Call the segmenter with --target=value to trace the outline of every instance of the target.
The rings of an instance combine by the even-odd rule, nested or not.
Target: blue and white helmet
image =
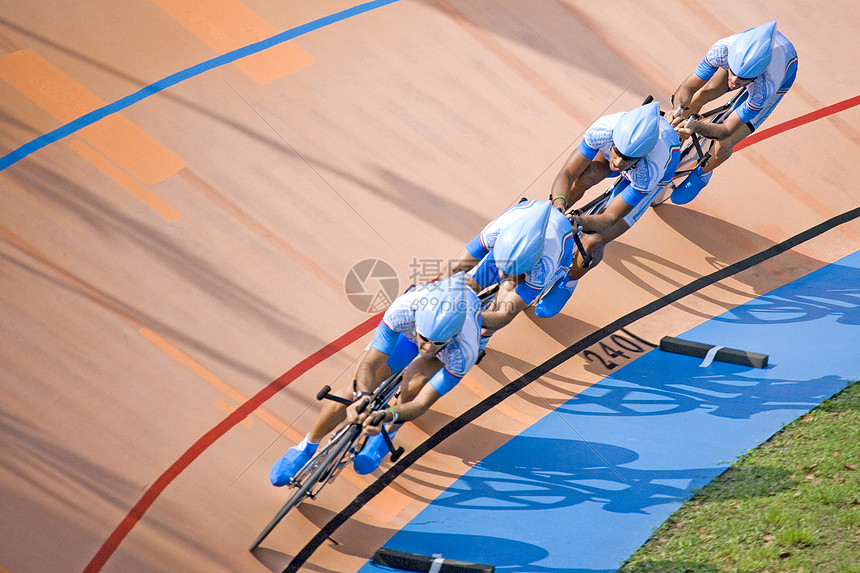
[[[655,101],[639,107],[624,114],[617,123],[613,131],[612,139],[615,146],[620,153],[629,158],[640,158],[645,156],[655,147],[659,137],[659,104]]]
[[[465,273],[461,271],[444,280],[430,284],[416,301],[415,312],[415,323],[417,333],[427,340],[437,342],[448,341],[458,334],[464,325],[467,313]]]
[[[728,48],[728,65],[733,74],[743,79],[752,79],[764,73],[772,58],[772,48],[776,30],[776,20],[741,33]]]
[[[498,269],[503,273],[509,275],[517,275],[526,273],[535,266],[542,256],[550,213],[553,209],[551,201],[539,202],[524,216],[515,221],[500,232],[493,247],[494,258]]]

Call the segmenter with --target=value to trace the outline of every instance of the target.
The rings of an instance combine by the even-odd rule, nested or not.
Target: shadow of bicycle
[[[656,214],[682,237],[706,253],[705,260],[716,271],[774,246],[774,241],[738,225],[683,207],[664,204],[655,210]],[[703,276],[701,272],[692,269],[688,264],[668,258],[669,248],[662,250],[657,247],[647,250],[633,245],[626,235],[608,245],[603,263],[617,272],[625,279],[658,299],[668,292],[665,287],[658,288],[654,285],[665,285],[680,288]],[[744,272],[733,275],[733,280],[748,285],[754,294],[762,294],[825,266],[825,262],[793,250],[789,250]],[[709,302],[728,309],[735,305],[737,296],[749,297],[749,289],[734,287],[725,281],[718,284],[706,294],[697,293]],[[683,299],[675,304],[695,315],[701,315],[700,311],[685,305]],[[720,300],[722,290],[731,300]]]

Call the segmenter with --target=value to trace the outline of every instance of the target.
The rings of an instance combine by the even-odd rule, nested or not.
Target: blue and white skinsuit
[[[528,304],[534,302],[560,278],[569,271],[573,256],[574,247],[571,223],[558,209],[551,209],[545,235],[543,251],[539,260],[525,275],[525,279],[515,287],[515,292]],[[480,262],[468,273],[483,289],[499,281],[499,271],[494,258],[493,248],[500,233],[516,221],[543,207],[540,201],[534,201],[522,202],[504,211],[499,217],[492,221],[475,237],[466,244],[466,251]]]

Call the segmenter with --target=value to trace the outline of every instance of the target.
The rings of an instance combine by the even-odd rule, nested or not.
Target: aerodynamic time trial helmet
[[[659,137],[659,102],[651,102],[628,112],[623,115],[617,123],[613,131],[612,139],[617,151],[628,158],[640,158],[645,156],[655,147]]]
[[[461,271],[448,278],[428,285],[416,303],[415,318],[416,332],[427,341],[439,342],[448,341],[458,334],[464,325],[467,312],[465,273]]]
[[[729,47],[728,54],[728,65],[732,73],[740,78],[747,79],[753,79],[764,73],[772,58],[772,48],[776,30],[776,21],[774,21],[740,33]]]
[[[540,260],[543,250],[550,213],[553,209],[551,201],[543,201],[531,207],[528,213],[512,223],[500,232],[493,247],[494,258],[498,269],[504,274],[517,275],[526,273]]]

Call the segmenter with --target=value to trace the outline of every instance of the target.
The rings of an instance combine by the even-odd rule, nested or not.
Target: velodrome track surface
[[[583,281],[562,316],[542,321],[528,313],[492,339],[493,352],[428,414],[397,437],[412,452],[467,411],[558,355],[567,357],[422,455],[376,496],[307,557],[304,571],[352,571],[474,466],[580,393],[590,398],[609,372],[596,357],[609,337],[579,348],[594,332],[650,341],[688,331],[730,310],[815,272],[860,251],[860,224],[853,218],[723,280],[694,282],[860,206],[852,175],[860,141],[860,81],[845,62],[860,50],[860,9],[850,0],[814,6],[801,2],[632,2],[399,0],[394,2],[222,0],[64,3],[10,0],[0,18],[0,293],[0,444],[0,571],[280,571],[311,543],[316,533],[379,478],[345,472],[317,501],[288,516],[253,556],[246,548],[283,501],[284,492],[268,485],[269,466],[307,431],[318,409],[313,397],[323,383],[344,384],[378,317],[345,297],[344,282],[355,263],[378,258],[394,268],[400,288],[433,273],[488,221],[521,196],[541,198],[582,132],[599,115],[631,108],[651,93],[668,109],[668,94],[693,68],[713,40],[775,18],[800,53],[798,81],[765,125],[758,141],[737,152],[690,206],[661,205],[607,250],[607,259]],[[624,324],[627,332],[603,328],[693,283],[686,295]],[[812,380],[837,375],[825,360]],[[851,293],[839,305],[857,308]],[[547,570],[577,570],[577,562]]]

